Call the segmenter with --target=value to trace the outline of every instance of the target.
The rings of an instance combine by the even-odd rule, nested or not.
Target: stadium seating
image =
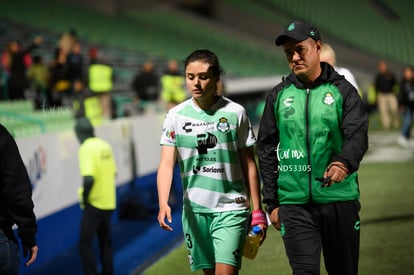
[[[43,47],[37,51],[49,61],[61,33],[72,29],[76,30],[85,48],[98,45],[105,57],[113,63],[117,80],[115,87],[115,101],[123,104],[129,100],[116,92],[131,90],[130,83],[140,64],[145,60],[150,59],[155,60],[159,74],[169,58],[183,59],[194,48],[210,48],[220,56],[227,77],[246,77],[282,74],[286,73],[286,65],[283,53],[277,51],[270,52],[223,30],[218,31],[216,27],[203,20],[182,12],[173,12],[169,9],[157,8],[146,10],[125,12],[119,15],[110,16],[81,7],[77,7],[57,1],[44,1],[38,2],[17,0],[9,3],[0,10],[0,15],[3,19],[0,23],[1,38],[0,46],[4,47],[8,37],[28,39],[40,34],[44,39]],[[387,20],[370,2],[350,1],[335,1],[267,0],[249,1],[223,0],[227,5],[255,16],[260,20],[282,25],[292,18],[299,18],[311,21],[320,27],[321,31],[343,43],[384,58],[405,64],[414,64],[414,52],[406,45],[412,45],[414,38],[413,19],[403,0],[393,1],[389,0],[383,1],[399,16],[399,20]],[[117,113],[121,114],[119,107]]]
[[[312,1],[290,0],[261,0],[257,1],[249,1],[268,8],[274,14],[263,14],[267,20],[274,21],[278,14],[285,14],[292,18],[297,18],[310,21],[319,26],[321,32],[328,34],[345,44],[347,44],[371,54],[403,64],[414,64],[414,53],[408,45],[412,45],[414,38],[414,29],[412,28],[414,20],[410,11],[407,7],[407,2],[400,0],[395,1],[387,0],[382,2],[389,7],[391,11],[399,16],[399,19],[388,18],[372,5],[373,1],[360,1],[356,0],[346,1],[332,1],[316,0]]]
[[[113,46],[117,45],[154,56],[179,57],[185,56],[189,49],[199,46],[218,48],[216,50],[225,55],[231,54],[232,58],[223,57],[229,65],[228,71],[236,74],[247,75],[256,74],[256,70],[243,72],[246,66],[238,66],[239,60],[231,61],[236,56],[245,57],[273,57],[268,53],[264,53],[260,56],[261,50],[245,42],[237,41],[236,37],[225,35],[190,17],[178,16],[168,10],[142,11],[127,13],[112,17],[87,9],[50,1],[35,2],[13,1],[4,7],[0,13],[3,17],[13,19],[30,25],[53,30],[59,33],[72,28],[79,30],[80,35],[95,43],[100,43]],[[404,1],[384,1],[400,16],[400,20],[394,21],[386,20],[369,2],[351,1],[329,1],[273,0],[245,1],[225,0],[226,3],[233,4],[234,8],[257,14],[258,20],[267,20],[276,24],[284,24],[287,18],[300,18],[312,21],[319,26],[323,31],[345,43],[378,55],[405,63],[414,63],[412,51],[408,51],[406,44],[411,44],[414,30],[411,28],[413,21]],[[265,64],[259,67],[264,69],[258,73],[274,73],[274,67]],[[377,31],[382,35],[375,35]]]

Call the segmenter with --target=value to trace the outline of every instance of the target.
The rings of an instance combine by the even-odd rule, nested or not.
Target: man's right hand
[[[272,209],[274,210],[270,213],[269,218],[273,226],[279,231],[280,231],[280,227],[279,216],[278,211],[279,213],[279,207],[278,207],[274,209]]]

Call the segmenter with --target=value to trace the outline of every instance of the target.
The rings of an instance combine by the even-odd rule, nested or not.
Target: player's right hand
[[[158,215],[158,221],[161,228],[168,231],[172,231],[173,229],[170,225],[168,225],[172,223],[171,209],[168,205],[166,206],[160,207],[160,209]],[[166,223],[166,219],[167,221],[169,224],[168,224]]]

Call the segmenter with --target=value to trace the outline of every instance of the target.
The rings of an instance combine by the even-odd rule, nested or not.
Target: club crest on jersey
[[[324,99],[323,98],[323,103],[327,105],[332,105],[335,101],[333,97],[332,93],[328,92],[327,94],[326,92]]]
[[[228,119],[224,117],[223,117],[219,119],[219,123],[217,125],[217,130],[223,133],[225,133],[229,131],[230,130],[230,126],[228,122]]]

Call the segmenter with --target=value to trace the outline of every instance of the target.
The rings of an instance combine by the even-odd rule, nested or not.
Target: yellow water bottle
[[[249,232],[246,238],[244,246],[243,256],[249,259],[253,259],[256,257],[260,244],[260,240],[262,232],[260,226],[256,225],[249,231]]]

